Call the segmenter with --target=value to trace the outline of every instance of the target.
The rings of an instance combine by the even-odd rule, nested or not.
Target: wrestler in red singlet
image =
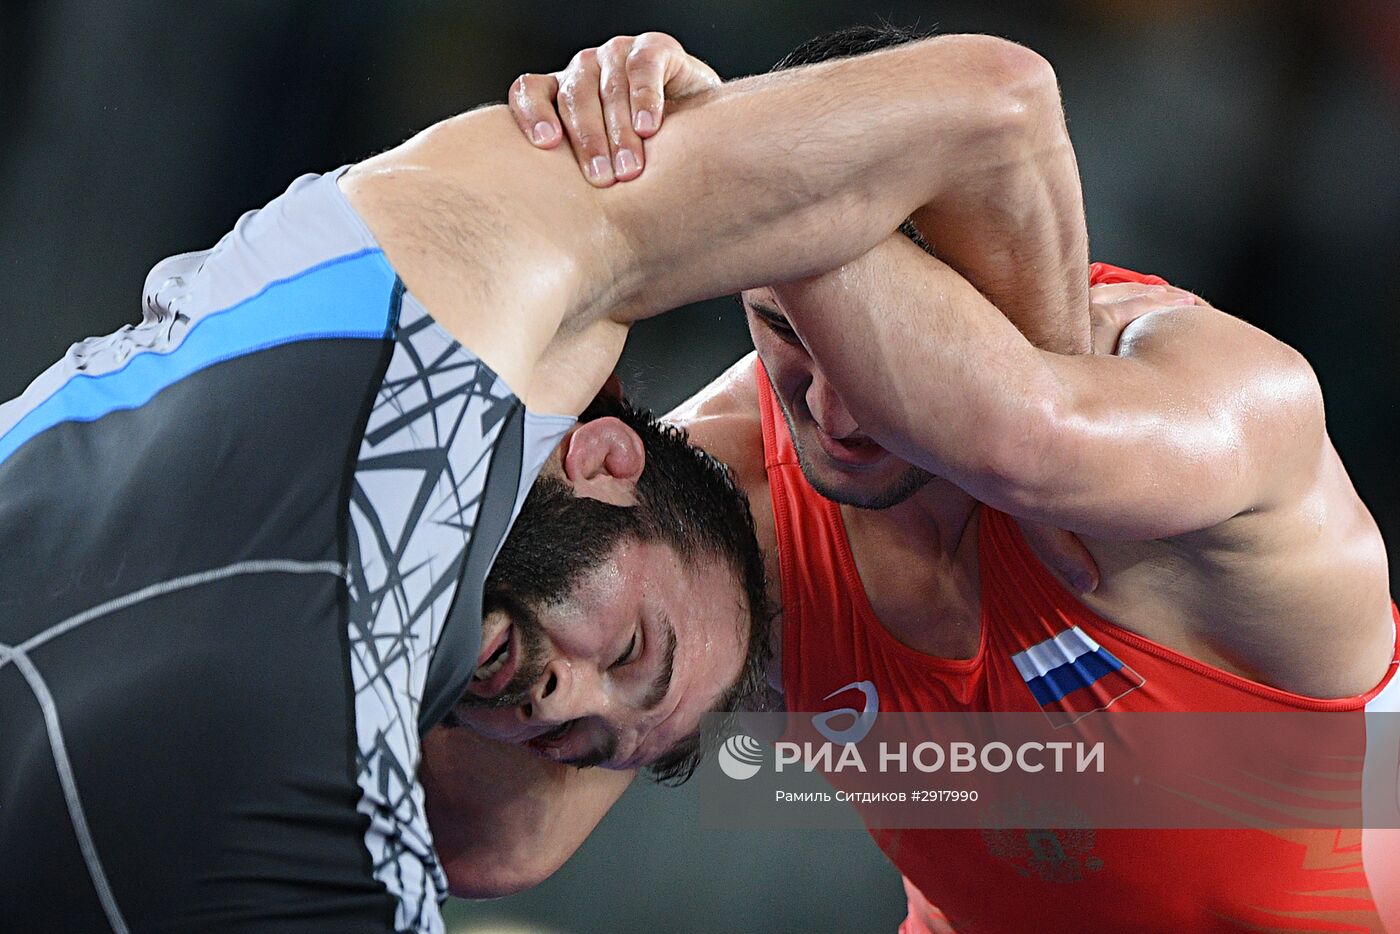
[[[833,706],[826,695],[857,680],[875,683],[881,712],[1095,710],[1109,704],[1120,711],[1325,711],[1400,710],[1400,679],[1393,664],[1385,680],[1364,695],[1332,700],[1313,699],[1264,686],[1189,658],[1099,618],[1075,599],[1032,554],[1012,518],[984,506],[978,511],[982,639],[974,657],[957,661],[922,654],[899,643],[876,619],[859,578],[838,507],[807,485],[772,389],[760,376],[763,437],[781,564],[784,615],[783,675],[787,709],[816,712]],[[1370,831],[1363,863],[1362,831],[1163,830],[1005,831],[917,829],[870,832],[904,876],[911,910],[900,934],[951,931],[1384,931],[1372,891],[1380,864],[1400,873],[1400,832]],[[1060,697],[1064,685],[1047,685],[1030,648],[1055,639],[1057,653],[1106,652],[1123,667]],[[1093,284],[1163,281],[1095,263]],[[1400,917],[1383,921],[1400,931]]]

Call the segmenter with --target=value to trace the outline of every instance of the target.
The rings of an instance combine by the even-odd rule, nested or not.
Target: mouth
[[[866,467],[882,459],[889,452],[872,440],[863,436],[854,436],[842,439],[838,439],[828,434],[818,426],[814,425],[818,443],[828,457],[840,464],[852,467]]]
[[[558,757],[561,741],[568,732],[572,724],[567,720],[550,730],[535,736],[526,741],[526,745],[538,754],[550,759],[554,759]]]
[[[500,694],[514,677],[519,661],[519,647],[514,624],[506,622],[489,642],[485,643],[477,661],[476,669],[466,691],[481,698],[493,698]]]

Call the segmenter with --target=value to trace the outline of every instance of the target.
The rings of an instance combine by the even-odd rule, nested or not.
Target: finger
[[[1025,540],[1040,560],[1076,592],[1082,594],[1092,593],[1099,585],[1099,571],[1095,560],[1076,535],[1070,532],[1050,526],[1025,520],[1018,520]]]
[[[599,68],[596,49],[587,49],[577,54],[561,79],[558,99],[559,113],[577,160],[587,180],[596,187],[606,187],[615,182],[599,93]]]
[[[1179,299],[1178,304],[1192,304],[1205,306],[1210,304],[1197,294],[1189,290],[1183,289],[1176,287],[1171,287],[1171,291],[1176,298]]]
[[[674,73],[667,82],[665,90],[672,101],[715,87],[722,83],[717,73],[708,64],[693,56],[683,52],[683,63],[677,68],[673,66]]]
[[[1198,297],[1187,291],[1174,286],[1163,284],[1129,282],[1094,286],[1091,290],[1091,300],[1100,303],[1118,303],[1141,300],[1166,304],[1189,304],[1199,302]]]
[[[1131,296],[1124,300],[1124,304],[1132,304],[1147,309],[1196,304],[1200,300],[1193,293],[1171,286],[1159,286],[1153,292]]]
[[[629,85],[633,129],[641,138],[648,138],[659,130],[664,114],[664,92],[668,68],[684,53],[678,41],[665,33],[649,32],[638,36],[627,57],[626,68]]]
[[[560,86],[555,75],[523,74],[512,84],[508,98],[510,110],[519,128],[531,142],[539,148],[548,149],[556,147],[563,140],[563,132],[555,108],[555,100]]]
[[[1168,287],[1163,285],[1134,282],[1127,282],[1104,285],[1096,285],[1091,288],[1091,296],[1094,301],[1108,302],[1108,303],[1128,300],[1165,291]]]
[[[1098,356],[1116,355],[1118,349],[1120,336],[1123,329],[1113,316],[1099,313],[1091,313],[1091,352]]]
[[[626,58],[634,41],[632,37],[624,36],[612,39],[599,49],[600,85],[601,104],[611,152],[614,174],[618,181],[630,180],[640,174],[643,168],[643,141],[633,129]]]

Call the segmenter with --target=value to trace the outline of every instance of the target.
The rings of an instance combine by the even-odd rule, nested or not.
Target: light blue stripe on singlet
[[[77,373],[0,436],[0,464],[33,437],[61,423],[94,421],[115,411],[134,409],[147,403],[162,390],[203,369],[225,361],[287,343],[321,339],[384,339],[390,330],[391,300],[397,277],[379,249],[370,248],[319,263],[285,279],[273,281],[251,297],[195,321],[179,344],[170,350],[136,352],[122,369],[98,376]]]

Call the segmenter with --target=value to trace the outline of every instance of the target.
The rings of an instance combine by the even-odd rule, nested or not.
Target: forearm
[[[828,274],[775,287],[773,296],[826,378],[864,432],[901,457],[955,483],[984,502],[1003,509],[1023,479],[1022,467],[1031,455],[1027,448],[1040,436],[1046,410],[1052,408],[1059,388],[1048,361],[1053,355],[1037,349],[959,273],[899,236],[890,238],[858,260]]]
[[[1005,151],[1030,131],[1031,105],[1055,79],[1042,58],[1019,46],[986,36],[948,36],[850,59],[735,82],[694,98],[667,120],[667,131],[651,141],[650,167],[642,178],[601,192],[586,183],[564,151],[537,151],[518,133],[504,108],[488,108],[443,122],[395,149],[355,167],[341,185],[410,289],[448,331],[479,355],[532,406],[574,412],[597,386],[570,393],[568,386],[611,371],[625,323],[698,299],[832,269],[872,248],[921,205],[944,203],[967,182],[972,153]],[[545,358],[568,361],[569,379],[536,386],[537,369]]]
[[[925,204],[954,204],[993,159],[1013,148],[1011,141],[1040,133],[1041,111],[1032,103],[1054,93],[1054,76],[1043,59],[1023,47],[987,36],[946,36],[877,53],[734,82],[688,100],[668,119],[666,131],[649,141],[648,170],[639,180],[603,192],[602,205],[627,246],[631,270],[639,276],[624,313],[635,318],[703,297],[815,274],[847,262],[884,239],[903,219]]]
[[[861,429],[907,461],[925,468],[1002,512],[1102,539],[1147,540],[1208,528],[1246,511],[1261,511],[1297,495],[1311,483],[1324,435],[1320,392],[1306,360],[1262,332],[1170,289],[1151,299],[1158,313],[1141,318],[1114,355],[1061,355],[1034,348],[964,277],[901,237],[892,237],[861,259],[826,275],[773,288],[774,298]]]
[[[939,257],[967,278],[1037,347],[1061,354],[1086,353],[1090,347],[1087,232],[1077,164],[1065,123],[1058,89],[1052,80],[1028,88],[1025,119],[1016,132],[987,146],[983,140],[958,161],[963,181],[914,214],[914,221]]]
[[[410,263],[414,253],[439,258],[429,270],[448,275],[460,286],[501,293],[451,266],[487,227],[501,245],[496,263],[530,262],[520,250],[538,251],[553,267],[568,266],[561,317],[645,316],[688,301],[830,269],[872,248],[921,205],[940,202],[966,181],[968,153],[1001,148],[1007,136],[1024,134],[1029,100],[1042,95],[1054,76],[1039,56],[1019,46],[986,36],[946,36],[870,55],[734,82],[686,101],[667,120],[667,131],[650,141],[649,169],[640,180],[600,192],[586,184],[563,151],[540,152],[524,142],[503,110],[488,109],[443,122],[406,144],[356,168],[355,176],[378,189],[383,210],[371,212]]]
[[[549,877],[572,855],[630,783],[634,773],[576,769],[543,760],[528,750],[486,740],[464,727],[434,729],[425,740],[420,779],[424,787],[430,827],[453,894],[471,898],[496,897],[528,889]]]

